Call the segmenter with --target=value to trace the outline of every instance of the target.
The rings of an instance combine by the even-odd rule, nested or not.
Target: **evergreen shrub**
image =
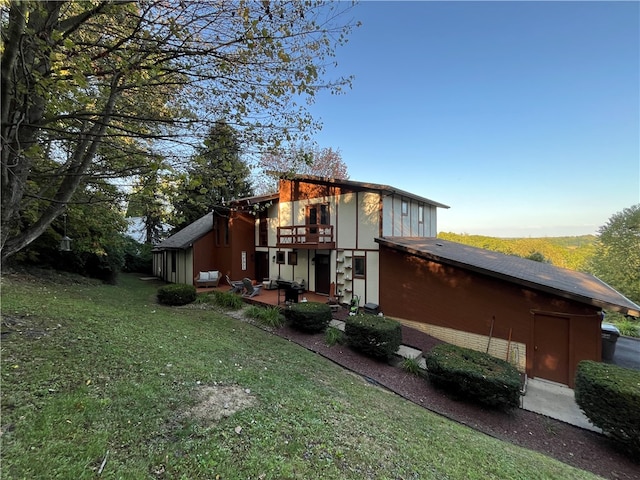
[[[483,352],[444,343],[438,345],[426,354],[426,363],[429,380],[434,384],[454,394],[491,407],[508,409],[518,407],[521,387],[520,375],[516,368],[507,362]]]
[[[316,333],[324,331],[332,320],[330,305],[318,302],[302,302],[300,303],[292,304],[285,312],[286,317],[293,327],[302,331],[310,333]]]
[[[598,362],[585,360],[578,364],[575,382],[575,398],[576,402],[593,424],[622,445],[624,449],[636,455],[640,455],[640,371],[625,368],[614,365]]]
[[[196,293],[196,287],[192,285],[182,284],[168,284],[159,288],[157,294],[158,302],[164,305],[177,306],[185,305],[195,301],[197,296]]]
[[[348,343],[353,349],[357,350],[366,355],[377,359],[386,360],[391,359],[401,345],[402,339],[401,323],[386,317],[368,314],[356,314],[358,315],[348,317],[345,323],[345,334]]]

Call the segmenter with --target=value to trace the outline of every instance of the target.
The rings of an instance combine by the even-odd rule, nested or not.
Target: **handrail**
[[[277,241],[279,245],[310,245],[308,244],[319,245],[330,244],[334,243],[333,229],[333,225],[317,224],[312,224],[308,225],[302,225],[284,226],[278,227],[277,233],[278,237]]]

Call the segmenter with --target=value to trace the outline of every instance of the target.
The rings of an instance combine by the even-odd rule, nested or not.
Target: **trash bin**
[[[379,305],[374,303],[366,303],[363,308],[365,313],[370,314],[378,314],[379,312]]]
[[[602,345],[602,360],[611,361],[615,353],[616,343],[620,335],[620,332],[618,328],[611,324],[607,324],[603,323],[601,327]]]

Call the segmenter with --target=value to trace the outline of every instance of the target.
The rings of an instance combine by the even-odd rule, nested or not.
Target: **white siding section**
[[[366,303],[379,303],[379,252],[367,252],[366,271],[366,295],[365,297]]]
[[[432,205],[418,202],[407,197],[402,197],[398,195],[391,195],[383,199],[383,236],[426,237],[433,237],[437,235],[437,207]],[[420,222],[420,218],[419,214],[421,205],[423,210],[423,222]],[[402,206],[405,201],[407,206],[406,215],[403,215],[403,210]]]
[[[337,248],[351,249],[356,247],[356,236],[358,221],[358,199],[356,194],[347,194],[339,196],[338,200],[337,223],[336,223],[336,215],[332,215],[332,222],[337,226],[333,227],[337,230],[336,244]],[[334,229],[334,234],[336,233]]]
[[[374,192],[360,192],[358,195],[358,217],[357,221],[358,229],[357,233],[358,237],[357,242],[357,248],[368,249],[378,249],[378,244],[373,240],[380,235],[380,195]]]

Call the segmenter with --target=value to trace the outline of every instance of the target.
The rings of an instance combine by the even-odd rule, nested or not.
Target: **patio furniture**
[[[244,285],[242,281],[232,281],[229,276],[230,275],[225,275],[227,283],[232,287],[231,290],[232,293],[241,293],[244,288]]]
[[[263,286],[262,284],[254,285],[252,281],[248,278],[244,278],[242,281],[245,292],[244,290],[243,296],[250,298],[254,296],[259,295],[261,290]]]
[[[198,275],[194,279],[194,285],[197,287],[217,287],[219,284],[221,276],[219,271],[200,271]]]

